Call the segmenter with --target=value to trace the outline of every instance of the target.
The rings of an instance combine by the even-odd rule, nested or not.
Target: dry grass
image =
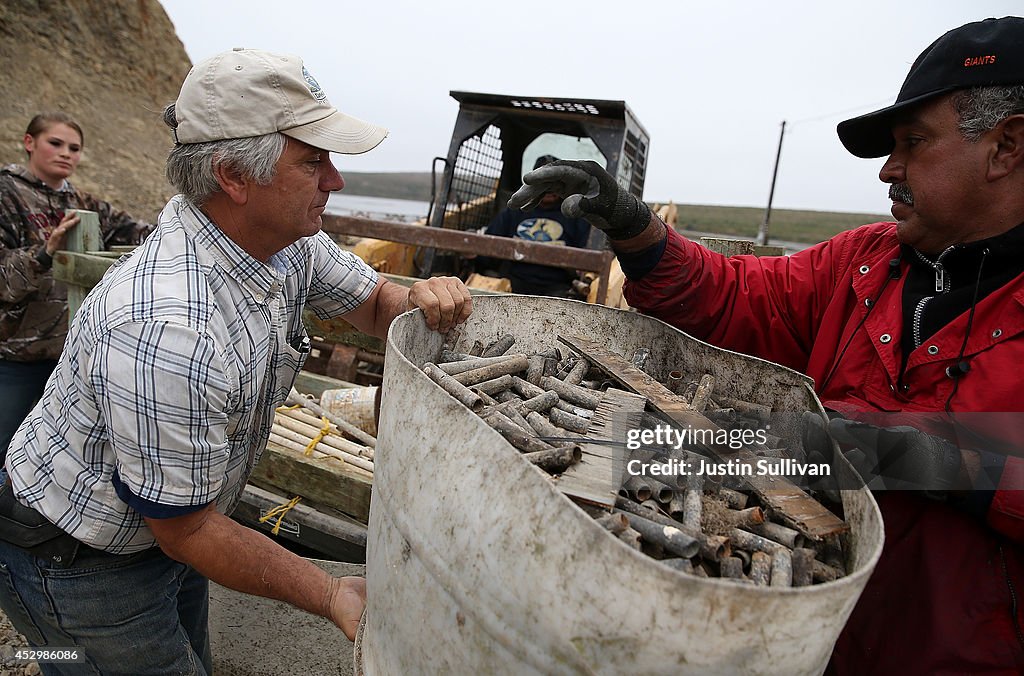
[[[865,224],[889,219],[884,215],[777,209],[772,211],[769,227],[769,238],[812,244],[820,242],[840,232]],[[764,216],[764,210],[759,208],[698,205],[678,205],[677,229],[706,231],[748,238],[754,237]]]

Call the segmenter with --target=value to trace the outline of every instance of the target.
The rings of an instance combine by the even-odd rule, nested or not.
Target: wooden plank
[[[93,288],[117,259],[97,255],[93,253],[79,253],[61,250],[56,252],[53,258],[53,272],[54,278],[70,286],[80,286],[87,290]]]
[[[606,270],[613,255],[610,251],[576,248],[551,244],[532,242],[517,238],[500,237],[447,228],[438,228],[362,218],[324,214],[322,218],[324,231],[333,234],[365,237],[477,255],[602,273]]]
[[[698,243],[710,250],[727,256],[742,255],[769,256],[781,256],[786,254],[784,246],[768,245],[759,245],[751,240],[728,238],[699,237]]]
[[[580,463],[574,464],[555,481],[556,487],[566,495],[586,502],[610,508],[614,506],[618,490],[622,483],[625,464],[625,449],[622,443],[624,429],[639,427],[646,402],[646,398],[633,393],[611,388],[605,392],[595,412],[585,437],[596,442],[582,444],[583,457]],[[598,443],[601,441],[614,442],[607,444]]]
[[[308,333],[313,336],[322,338],[328,342],[354,346],[376,352],[384,352],[384,343],[381,339],[362,333],[343,318],[339,317],[324,319],[317,317],[313,311],[307,308],[303,313],[303,320]]]
[[[492,277],[473,272],[466,281],[466,285],[471,288],[484,289],[498,293],[511,293],[511,284],[509,279],[504,277]]]
[[[646,397],[652,408],[661,413],[683,428],[698,430],[709,430],[713,436],[722,429],[691,408],[685,401],[619,355],[606,349],[596,342],[582,337],[567,338],[559,335],[558,340],[577,352],[604,371],[608,376],[627,389]],[[759,476],[756,471],[751,471],[752,476],[741,476],[742,480],[770,507],[807,537],[817,540],[825,536],[847,531],[849,526],[802,490],[784,477]],[[706,444],[707,448],[719,459],[754,464],[758,457],[747,449],[734,450],[723,444]]]
[[[250,482],[261,487],[272,487],[294,495],[298,495],[346,514],[365,524],[368,519],[372,481],[367,472],[328,458],[315,459],[270,442],[252,473]]]
[[[411,286],[412,284],[423,280],[419,278],[385,273],[380,273],[382,277],[388,280],[407,287]],[[507,295],[507,292],[476,286],[466,283],[472,296],[483,295]]]
[[[317,398],[321,397],[324,391],[332,389],[340,389],[357,388],[362,386],[354,383],[303,370],[298,373],[293,387],[302,394],[310,394]]]
[[[68,232],[65,248],[70,251],[79,252],[101,251],[104,249],[100,230],[98,212],[86,210],[75,210],[79,216],[79,223]]]
[[[53,272],[54,278],[66,284],[67,288],[69,323],[81,305],[86,295],[99,281],[117,258],[96,255],[101,252],[87,252],[62,250],[55,252],[53,259]],[[74,246],[80,247],[93,244],[89,243],[90,236],[86,235],[84,242],[81,234]],[[70,232],[75,233],[84,224],[84,220]]]
[[[755,244],[754,251],[754,255],[760,257],[781,256],[785,255],[785,247],[778,245],[759,245]]]
[[[252,485],[246,485],[239,503],[231,514],[232,518],[256,530],[266,532],[270,537],[284,539],[301,545],[333,559],[361,563],[365,561],[365,550],[367,538],[367,527],[332,509],[302,500],[285,514],[281,521],[281,528],[276,536],[271,534],[277,518],[260,522],[260,518],[279,505],[287,503],[294,496],[278,490],[268,490]]]

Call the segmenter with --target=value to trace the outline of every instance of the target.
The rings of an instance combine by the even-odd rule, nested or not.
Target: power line
[[[788,122],[786,123],[790,126],[818,120],[847,114],[868,109],[874,108],[884,103],[892,102],[893,98],[888,96],[887,98],[874,102],[843,110],[823,114]]]
[[[891,96],[887,98],[874,102],[860,105],[856,107],[818,115],[793,121],[782,120],[767,206],[755,240],[757,244],[766,245],[769,239],[768,232],[773,200],[780,163],[783,140],[788,130],[792,134],[793,126],[856,112],[873,109],[893,100]]]

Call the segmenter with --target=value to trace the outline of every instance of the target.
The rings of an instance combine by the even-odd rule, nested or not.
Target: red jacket
[[[901,254],[893,223],[877,223],[852,230],[789,257],[722,257],[669,230],[668,246],[656,267],[641,278],[625,283],[625,297],[632,306],[715,345],[768,359],[808,374],[822,390],[817,393],[827,409],[877,411],[943,411],[955,384],[944,369],[957,363],[967,323],[967,312],[939,330],[910,355],[901,381],[900,339],[903,325],[901,295],[906,264],[889,266]],[[1009,456],[985,523],[953,507],[907,492],[877,493],[887,533],[882,557],[835,648],[832,666],[835,673],[1024,673],[1024,557],[1024,459]],[[960,379],[949,407],[955,413],[1024,412],[1020,373],[1024,360],[1024,281],[1022,275],[978,301],[964,354],[971,371]],[[1024,455],[1024,426],[1009,429],[1016,455]],[[957,419],[967,426],[986,427],[985,416],[966,415]]]

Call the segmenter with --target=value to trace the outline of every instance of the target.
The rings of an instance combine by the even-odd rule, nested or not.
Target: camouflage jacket
[[[67,333],[67,290],[63,284],[54,280],[49,265],[40,261],[38,256],[50,234],[60,222],[67,208],[97,211],[105,244],[137,244],[154,226],[133,219],[128,214],[114,209],[110,204],[78,191],[67,181],[60,190],[53,190],[20,165],[11,164],[0,170],[0,359],[27,361],[58,359]]]

